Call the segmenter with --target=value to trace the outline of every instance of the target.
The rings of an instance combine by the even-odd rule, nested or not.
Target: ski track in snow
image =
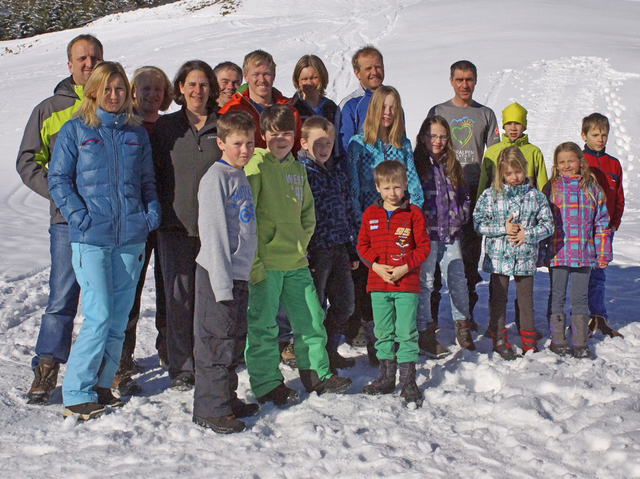
[[[502,69],[491,75],[483,102],[495,109],[499,121],[501,109],[515,99],[529,110],[529,140],[543,150],[549,172],[555,145],[569,139],[581,145],[579,126],[582,117],[596,110],[608,115],[612,125],[608,150],[620,159],[625,173],[627,204],[622,230],[615,236],[615,262],[608,268],[607,297],[612,326],[625,334],[624,339],[597,336],[589,341],[595,361],[560,358],[546,350],[549,330],[544,316],[548,295],[548,274],[542,269],[536,276],[534,298],[536,326],[546,337],[538,343],[542,351],[507,363],[492,353],[490,340],[476,335],[478,352],[461,351],[455,344],[448,295],[442,295],[440,340],[455,354],[439,361],[420,359],[417,380],[426,402],[421,410],[405,409],[396,396],[368,397],[358,392],[377,375],[363,351],[341,345],[343,355],[357,357],[357,367],[344,373],[355,381],[347,395],[321,397],[301,393],[301,402],[283,411],[267,404],[256,417],[247,419],[246,433],[224,437],[191,424],[193,394],[170,391],[167,373],[159,367],[155,347],[155,291],[150,267],[142,301],[136,357],[144,371],[137,377],[144,393],[129,400],[124,408],[82,425],[61,418],[62,402],[60,387],[55,390],[50,406],[28,407],[24,398],[33,376],[29,366],[48,295],[48,267],[22,274],[0,274],[0,457],[4,478],[149,476],[155,478],[191,477],[266,478],[372,477],[567,478],[609,478],[640,477],[640,273],[637,257],[640,210],[638,203],[638,148],[631,135],[638,126],[628,111],[631,99],[623,95],[625,85],[638,85],[639,74],[614,71],[608,60],[597,56],[560,56],[536,60],[519,69]],[[349,61],[355,47],[368,42],[378,46],[394,35],[402,35],[402,11],[421,2],[354,1],[341,7],[338,18],[333,9],[313,11],[314,23],[272,2],[262,17],[241,5],[234,14],[221,18],[218,4],[189,14],[206,22],[207,28],[191,31],[183,38],[173,37],[153,49],[153,59],[211,41],[218,25],[236,33],[236,49],[241,52],[264,46],[255,42],[275,36],[266,49],[287,64],[278,68],[290,89],[289,73],[301,52],[319,54],[331,72],[327,95],[338,102],[358,85]],[[182,29],[187,10],[200,3],[196,0],[103,18],[91,25],[100,34],[129,22],[157,34],[154,22]],[[3,201],[13,218],[27,226],[46,217],[31,193],[11,183]],[[0,58],[29,53],[44,44],[60,48],[53,34],[33,39],[5,42],[14,52],[0,48]],[[486,328],[488,280],[480,284],[476,315],[482,332]],[[511,345],[521,346],[513,322],[513,285],[506,314]],[[132,53],[115,57],[130,71],[140,63],[136,48],[148,47],[131,43]],[[255,402],[244,367],[240,371],[239,397]],[[289,386],[303,392],[297,372],[285,367],[281,368]],[[279,21],[295,34],[290,36],[272,28]],[[45,230],[40,238],[30,232],[24,243],[47,240]],[[75,325],[77,333],[83,319],[79,313]],[[11,251],[15,255],[29,255],[29,251]]]

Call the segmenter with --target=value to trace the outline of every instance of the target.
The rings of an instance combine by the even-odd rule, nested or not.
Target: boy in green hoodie
[[[514,102],[502,111],[502,121],[504,133],[500,142],[490,147],[485,151],[477,195],[478,199],[483,191],[491,185],[496,168],[497,159],[501,151],[510,146],[517,146],[523,154],[527,162],[527,176],[531,185],[541,191],[548,179],[543,156],[539,148],[529,143],[528,137],[524,132],[527,127],[527,110],[516,102]]]
[[[295,401],[298,393],[284,385],[284,379],[278,367],[280,359],[277,337],[276,316],[279,304],[283,305],[291,324],[295,339],[297,364],[302,382],[307,392],[328,393],[342,393],[351,385],[351,380],[333,375],[330,371],[326,347],[327,336],[323,325],[324,311],[320,304],[307,263],[307,246],[315,228],[315,215],[313,198],[304,166],[293,158],[291,151],[294,144],[296,124],[295,116],[289,107],[277,104],[265,108],[260,118],[261,133],[267,145],[266,149],[257,148],[245,171],[253,194],[257,226],[258,246],[251,274],[249,288],[248,331],[245,358],[252,390],[260,403],[271,402],[280,406]]]

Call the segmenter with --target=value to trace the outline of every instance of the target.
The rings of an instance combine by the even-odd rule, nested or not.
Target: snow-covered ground
[[[82,29],[0,43],[0,150],[5,158],[0,165],[0,381],[0,466],[6,478],[141,477],[313,478],[324,477],[611,478],[640,477],[640,231],[640,144],[633,140],[640,128],[640,73],[640,2],[619,0],[512,1],[323,0],[244,0],[232,13],[222,16],[219,4],[196,10],[207,1],[188,1],[104,18]],[[397,87],[403,98],[409,136],[413,139],[430,106],[452,97],[447,68],[457,59],[471,59],[480,69],[475,98],[498,113],[514,99],[529,109],[529,138],[544,152],[549,167],[554,146],[569,139],[580,143],[580,118],[596,110],[608,115],[612,123],[608,151],[622,160],[627,204],[620,231],[616,234],[614,263],[608,268],[608,301],[613,325],[626,337],[613,339],[598,336],[590,341],[595,361],[564,360],[546,351],[506,363],[491,353],[490,341],[479,336],[476,354],[455,347],[448,306],[443,302],[442,340],[455,354],[441,361],[420,361],[417,381],[426,398],[423,409],[407,410],[397,397],[366,397],[358,391],[377,374],[361,351],[341,346],[343,354],[357,357],[358,366],[347,373],[355,382],[348,394],[339,396],[300,395],[303,401],[284,411],[267,405],[242,434],[222,437],[191,424],[192,394],[169,391],[167,374],[157,364],[154,346],[154,285],[149,271],[136,354],[145,371],[139,377],[144,393],[131,399],[124,408],[85,424],[62,420],[61,390],[57,388],[49,407],[29,407],[23,399],[33,377],[29,366],[48,293],[48,203],[23,186],[13,166],[24,126],[33,107],[67,74],[65,49],[69,39],[82,32],[94,33],[105,44],[105,58],[121,62],[129,73],[145,63],[162,67],[171,77],[184,61],[198,57],[213,65],[226,59],[241,63],[244,54],[259,47],[270,51],[278,64],[277,87],[286,94],[292,94],[290,75],[299,56],[311,52],[324,59],[330,74],[328,96],[338,101],[358,86],[349,64],[351,53],[364,43],[374,43],[385,54],[386,84]],[[547,272],[542,269],[535,280],[536,326],[546,334]],[[476,312],[483,331],[487,314],[485,282]],[[246,371],[241,370],[239,395],[253,402]],[[290,386],[303,391],[296,372],[283,368]],[[510,324],[511,343],[521,344]]]

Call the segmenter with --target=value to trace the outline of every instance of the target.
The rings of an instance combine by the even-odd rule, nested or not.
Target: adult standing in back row
[[[450,66],[450,81],[455,96],[450,100],[432,107],[427,116],[441,115],[449,122],[456,157],[462,166],[465,179],[469,188],[471,202],[470,211],[474,210],[485,148],[500,141],[499,130],[495,114],[491,109],[473,100],[473,94],[477,81],[477,70],[474,64],[466,60],[460,60]],[[474,230],[473,224],[470,222],[462,226],[461,247],[469,294],[470,328],[477,331],[473,316],[473,310],[478,298],[475,287],[482,279],[478,271],[478,264],[481,251],[482,239]],[[440,287],[436,285],[434,291],[438,291]],[[438,315],[432,315],[435,320]]]
[[[163,115],[158,119],[151,135],[151,143],[156,175],[157,189],[163,212],[157,239],[166,296],[167,332],[167,348],[171,388],[188,391],[195,383],[193,355],[196,258],[200,249],[198,226],[198,202],[197,195],[200,181],[211,165],[221,158],[222,153],[217,144],[217,117],[214,111],[218,94],[218,85],[212,69],[206,62],[192,59],[181,66],[174,80],[174,101],[183,108],[175,113]]]
[[[340,124],[337,141],[339,156],[347,153],[350,139],[362,131],[373,92],[383,85],[384,77],[384,68],[383,57],[380,51],[372,45],[365,45],[354,53],[352,57],[352,65],[355,75],[360,83],[357,89],[340,102]],[[377,364],[375,353],[373,329],[373,315],[370,296],[366,292],[368,268],[361,262],[359,267],[352,272],[355,291],[355,311],[349,320],[349,324],[345,335],[348,342],[355,344],[359,342],[356,338],[359,334],[361,323],[369,325],[365,332],[369,356],[373,363]],[[363,205],[364,209],[369,205]]]
[[[69,236],[69,226],[50,196],[48,189],[48,169],[58,132],[65,122],[69,120],[80,106],[83,98],[83,88],[97,63],[103,60],[103,47],[100,41],[91,35],[83,34],[72,39],[67,46],[68,70],[71,75],[60,82],[54,89],[54,94],[35,107],[25,128],[17,159],[16,168],[26,186],[41,196],[50,200],[50,241],[51,267],[49,279],[49,299],[42,318],[31,366],[34,372],[34,380],[27,394],[28,404],[48,404],[51,394],[56,387],[60,365],[67,362],[71,347],[74,321],[79,303],[80,287],[76,280],[71,260],[72,252]]]

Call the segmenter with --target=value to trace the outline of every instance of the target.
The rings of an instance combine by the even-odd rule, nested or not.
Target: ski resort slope
[[[188,0],[169,5],[109,16],[80,29],[0,43],[0,153],[0,205],[0,467],[4,478],[144,477],[161,478],[266,478],[379,477],[408,478],[640,478],[640,145],[640,73],[640,2],[617,0],[513,1],[322,0],[249,0],[225,3],[231,10],[207,1]],[[613,325],[625,338],[604,338],[599,334],[589,342],[596,360],[561,359],[546,350],[508,363],[491,353],[490,340],[477,336],[478,352],[470,353],[455,346],[447,296],[443,302],[441,340],[454,354],[440,361],[420,359],[417,382],[426,397],[423,409],[407,410],[396,396],[366,397],[358,392],[377,375],[362,351],[341,345],[342,354],[357,357],[357,367],[345,372],[355,383],[345,396],[300,395],[303,401],[285,410],[266,405],[258,416],[248,419],[246,433],[223,437],[191,424],[192,394],[167,390],[169,381],[155,354],[153,274],[150,270],[143,300],[136,356],[144,370],[138,378],[144,394],[130,399],[124,408],[85,424],[62,420],[62,399],[59,387],[47,407],[27,407],[24,397],[33,376],[29,367],[48,294],[48,202],[23,186],[14,166],[24,126],[34,106],[52,93],[54,86],[68,75],[65,49],[69,40],[80,33],[94,33],[105,45],[105,59],[121,62],[129,74],[142,65],[158,65],[172,77],[183,62],[197,57],[214,65],[227,59],[241,64],[244,54],[259,47],[271,52],[279,68],[275,86],[287,95],[292,94],[291,73],[300,55],[311,53],[322,57],[331,75],[327,95],[337,102],[358,86],[350,64],[351,53],[367,42],[379,47],[385,56],[386,84],[395,86],[402,96],[408,135],[413,140],[430,107],[451,98],[448,65],[462,58],[477,64],[479,76],[474,98],[499,112],[515,99],[528,109],[529,140],[543,150],[549,171],[555,145],[568,139],[580,143],[580,120],[596,110],[607,115],[612,124],[607,151],[622,160],[627,207],[614,243],[614,262],[608,267],[607,298]],[[546,335],[540,347],[549,341],[545,315],[549,274],[541,268],[535,283],[536,326]],[[487,316],[487,282],[481,284],[476,316],[483,332]],[[239,397],[254,401],[245,369],[240,370]],[[296,371],[282,367],[289,386],[303,391]],[[511,344],[520,345],[514,325],[508,320]],[[510,300],[508,318],[514,317]]]

